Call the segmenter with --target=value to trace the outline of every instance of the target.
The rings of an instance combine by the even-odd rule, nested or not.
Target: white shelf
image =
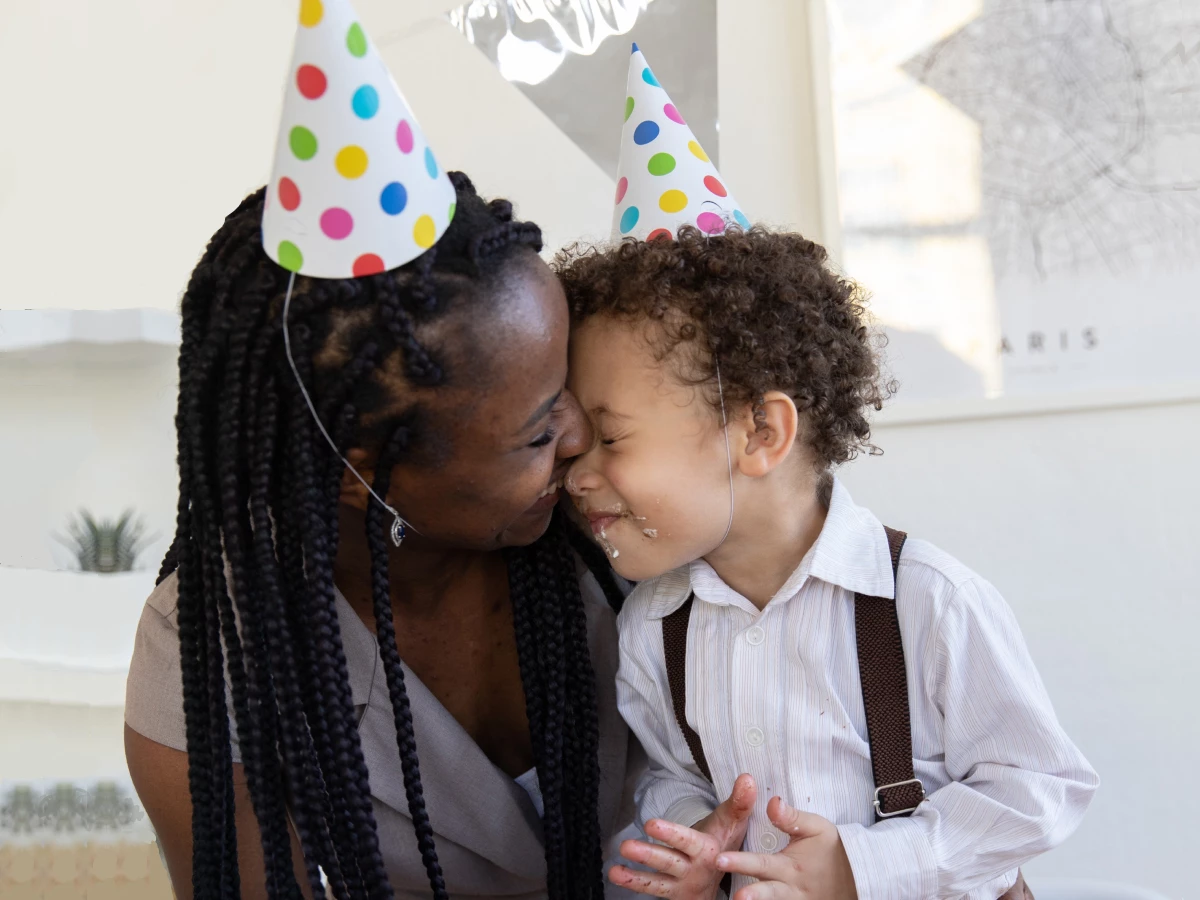
[[[0,362],[61,364],[102,362],[137,363],[174,356],[180,343],[180,316],[172,310],[148,308],[108,310],[45,309],[33,310],[0,310]]]
[[[156,575],[153,571],[107,574],[41,570],[0,566],[0,700],[115,706],[123,705],[125,679],[133,650],[134,637],[145,601],[153,589]]]

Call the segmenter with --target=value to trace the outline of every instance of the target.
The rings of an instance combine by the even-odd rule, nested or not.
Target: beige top
[[[404,670],[418,744],[424,794],[448,891],[455,900],[474,898],[538,899],[547,897],[541,819],[535,806],[536,778],[527,773],[519,783],[495,766],[407,666]],[[384,860],[398,900],[427,899],[430,890],[408,811],[389,697],[375,637],[339,593],[337,608],[363,750],[369,772],[373,806]],[[613,837],[606,848],[606,872],[620,839],[628,837],[633,817],[632,790],[643,766],[641,750],[630,738],[616,707],[617,642],[615,616],[593,576],[581,567],[580,585],[587,613],[590,651],[596,674],[599,719],[600,821],[603,834]],[[127,684],[125,721],[133,730],[163,745],[186,751],[178,630],[176,577],[171,575],[150,595],[140,619]],[[632,896],[606,882],[608,900]],[[234,734],[234,759],[239,758]]]

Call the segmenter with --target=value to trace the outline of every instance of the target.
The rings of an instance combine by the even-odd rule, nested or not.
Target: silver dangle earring
[[[394,520],[390,532],[392,541],[397,548],[401,546],[407,534],[407,527],[403,520],[397,515]]]
[[[288,317],[296,272],[292,272],[287,288],[283,307],[282,322],[285,354],[300,391],[319,430],[326,441],[346,467],[366,489],[372,498],[394,517],[390,530],[390,537],[394,545],[399,549],[412,526],[403,519],[398,512],[381,497],[342,454],[320,420],[313,402],[301,378],[292,354],[288,324]]]

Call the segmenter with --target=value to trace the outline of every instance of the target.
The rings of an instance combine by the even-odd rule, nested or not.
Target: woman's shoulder
[[[148,597],[145,606],[162,617],[170,620],[174,623],[177,622],[177,610],[179,598],[177,573],[173,572],[158,583]]]
[[[126,686],[125,721],[136,732],[163,745],[181,750],[186,750],[186,735],[182,699],[182,687],[178,625],[178,584],[176,574],[171,574],[157,585],[146,601],[136,633]]]

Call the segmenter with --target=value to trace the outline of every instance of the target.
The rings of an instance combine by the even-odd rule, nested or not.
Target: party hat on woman
[[[629,68],[612,235],[614,239],[630,236],[642,239],[673,237],[680,225],[691,224],[707,234],[720,234],[731,224],[749,228],[749,222],[684,119],[654,75],[638,46],[634,43]]]
[[[429,249],[445,231],[454,214],[455,189],[441,169],[409,107],[347,0],[302,0],[292,62],[289,72],[271,182],[268,186],[262,225],[263,246],[267,254],[282,267],[298,274],[326,278],[364,277],[401,266]]]

